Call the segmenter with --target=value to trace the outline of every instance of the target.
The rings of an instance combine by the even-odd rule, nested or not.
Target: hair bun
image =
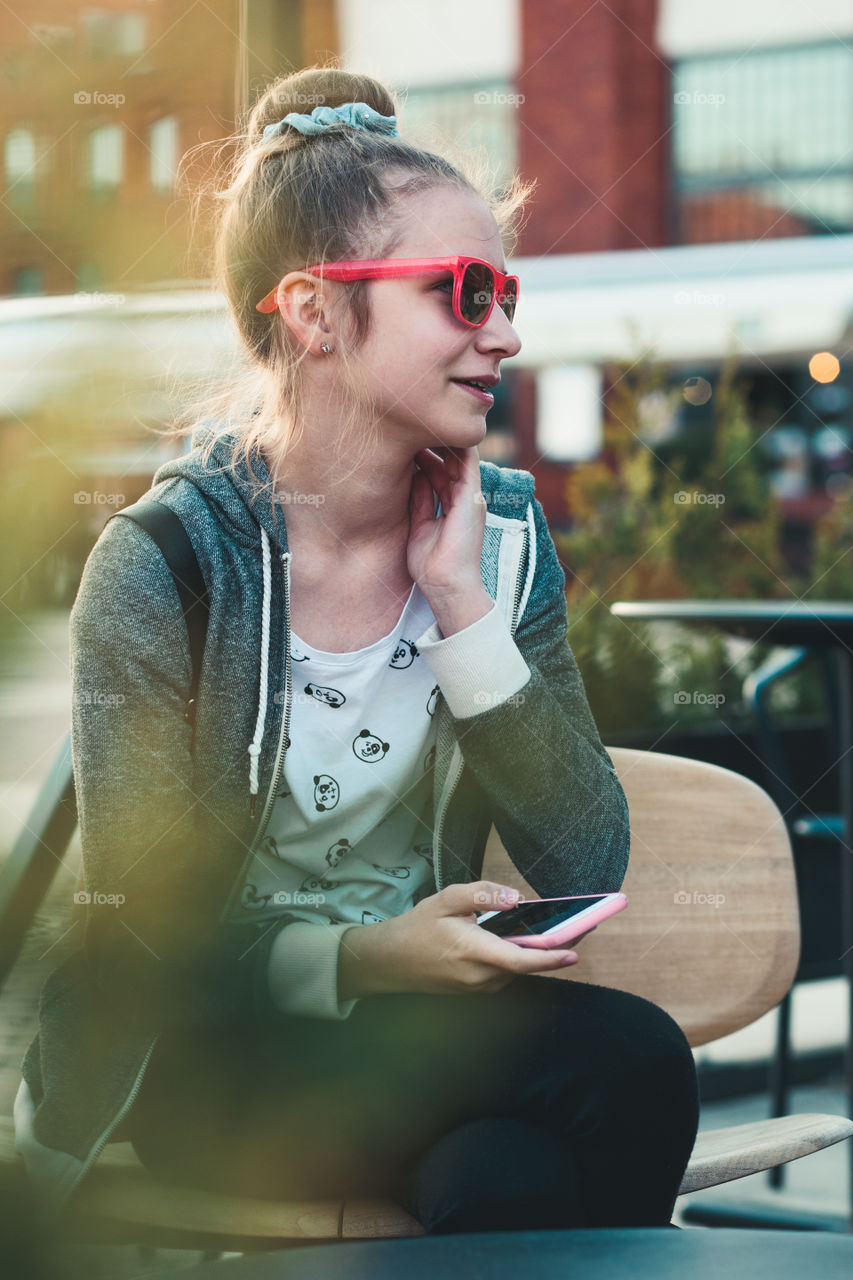
[[[251,146],[263,141],[266,127],[279,123],[290,113],[309,115],[318,106],[336,107],[353,102],[363,102],[382,116],[395,116],[397,107],[391,95],[382,84],[371,77],[329,67],[316,66],[303,69],[273,81],[254,105],[249,118],[247,142]],[[297,130],[285,129],[280,136],[289,140],[300,136]]]

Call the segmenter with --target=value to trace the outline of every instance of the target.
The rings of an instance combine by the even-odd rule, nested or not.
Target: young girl
[[[194,729],[184,715],[193,670],[180,601],[168,567],[150,537],[126,517],[109,521],[88,560],[72,615],[74,765],[88,894],[84,943],[48,980],[16,1105],[17,1146],[47,1196],[64,1203],[109,1141],[130,1139],[143,1163],[164,1180],[271,1199],[386,1195],[404,1206],[431,1232],[570,1226],[667,1225],[696,1134],[698,1103],[693,1057],[679,1026],[655,1004],[622,991],[553,978],[578,952],[524,950],[479,928],[474,913],[511,904],[513,893],[480,877],[492,823],[519,871],[541,897],[618,890],[626,869],[630,833],[626,799],[593,721],[567,637],[565,580],[529,473],[478,462],[500,364],[521,349],[512,322],[519,282],[507,274],[506,248],[526,191],[517,180],[500,200],[479,192],[452,164],[399,138],[391,95],[372,78],[314,67],[273,83],[255,106],[221,207],[218,272],[262,393],[245,421],[200,429],[191,451],[157,471],[151,493],[184,521],[210,592],[210,615]]]

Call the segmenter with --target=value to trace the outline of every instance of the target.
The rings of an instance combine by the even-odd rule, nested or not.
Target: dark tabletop
[[[214,1270],[221,1280],[389,1280],[583,1280],[717,1280],[803,1280],[804,1276],[819,1275],[821,1280],[849,1280],[853,1273],[853,1236],[828,1232],[710,1228],[624,1228],[604,1229],[495,1232],[427,1236],[413,1239],[348,1242],[305,1246],[216,1263]],[[197,1268],[158,1275],[181,1277],[211,1277],[210,1263]]]
[[[837,601],[756,600],[736,599],[702,600],[619,601],[611,605],[611,612],[617,617],[647,621],[669,621],[713,624],[732,634],[784,645],[848,647],[853,641],[853,603]]]

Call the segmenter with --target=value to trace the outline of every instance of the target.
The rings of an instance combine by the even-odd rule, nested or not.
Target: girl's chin
[[[487,434],[486,424],[484,419],[454,426],[450,426],[445,418],[435,433],[435,445],[462,448],[473,447],[479,445]]]

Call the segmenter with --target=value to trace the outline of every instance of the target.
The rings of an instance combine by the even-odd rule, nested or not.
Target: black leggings
[[[284,1017],[274,1026],[249,1034],[161,1037],[128,1120],[131,1141],[144,1166],[167,1181],[269,1199],[386,1196],[404,1207],[431,1233],[485,1230],[667,1225],[698,1129],[698,1092],[693,1054],[678,1024],[655,1003],[615,989],[537,975],[522,975],[492,995],[398,994],[364,997],[345,1021]]]

